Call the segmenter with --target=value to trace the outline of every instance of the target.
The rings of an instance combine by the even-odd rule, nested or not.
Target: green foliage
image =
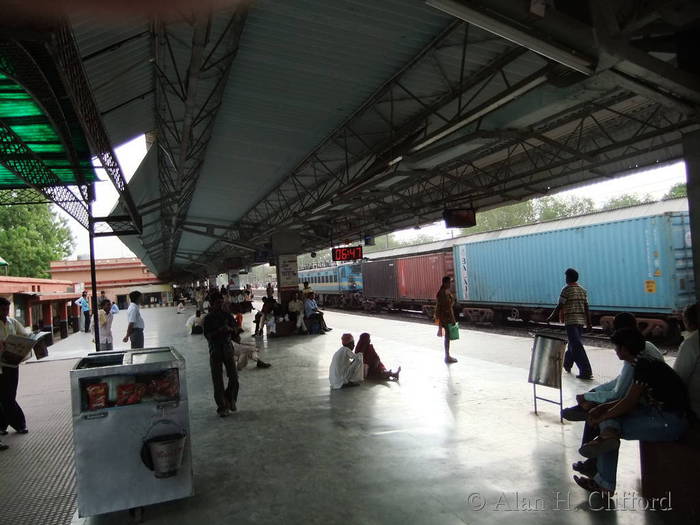
[[[648,194],[642,196],[635,194],[622,194],[607,201],[601,206],[601,210],[611,210],[626,207],[642,204],[654,202],[654,199]]]
[[[549,196],[536,199],[477,213],[477,226],[462,230],[461,234],[471,234],[514,227],[537,222],[556,219],[589,213],[595,210],[595,206],[593,200],[589,198],[565,197],[554,197]]]
[[[687,197],[687,188],[686,183],[677,183],[670,188],[668,192],[664,195],[662,199],[664,200],[678,198]]]
[[[55,213],[48,204],[43,205],[28,205],[6,206],[0,207],[0,254],[9,264],[9,275],[26,277],[45,278],[50,277],[49,268],[50,261],[63,259],[71,253],[73,246],[73,239],[66,220]]]

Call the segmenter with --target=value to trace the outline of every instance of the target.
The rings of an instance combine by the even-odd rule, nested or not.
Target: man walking
[[[560,294],[559,302],[547,320],[548,322],[555,318],[558,314],[566,329],[568,341],[568,346],[565,354],[563,367],[569,374],[574,363],[577,365],[579,372],[578,379],[589,380],[593,378],[591,366],[581,339],[585,325],[590,332],[592,328],[586,290],[578,284],[579,274],[575,269],[570,268],[565,271],[565,285]]]
[[[236,405],[239,387],[238,375],[231,338],[235,331],[234,320],[230,314],[222,310],[222,299],[220,295],[216,294],[211,297],[210,311],[205,317],[203,325],[204,334],[208,342],[210,358],[210,366],[217,412],[220,417],[225,417],[237,409]],[[229,384],[224,389],[223,373],[222,366],[226,369]]]
[[[86,333],[89,332],[90,324],[90,306],[89,302],[87,298],[87,291],[83,291],[81,297],[75,303],[80,307],[84,317],[84,330]]]
[[[131,349],[139,349],[144,348],[144,322],[140,312],[140,306],[142,298],[141,292],[137,291],[133,291],[129,293],[130,304],[127,311],[127,316],[128,324],[126,336],[123,338],[123,342],[131,341]]]

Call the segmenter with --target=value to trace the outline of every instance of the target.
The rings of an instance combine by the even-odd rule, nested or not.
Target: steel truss
[[[436,220],[444,206],[466,206],[483,209],[544,195],[583,182],[609,178],[636,167],[672,161],[682,156],[681,135],[698,128],[697,110],[688,96],[682,99],[632,78],[605,67],[589,78],[506,40],[464,23],[455,23],[443,32],[303,160],[275,189],[228,228],[195,263],[199,265],[220,261],[233,254],[245,255],[232,244],[237,243],[261,247],[274,229],[295,225],[301,234],[304,249],[316,249],[333,242]],[[482,129],[490,113],[543,84],[563,88],[576,85],[586,91],[580,104],[563,109],[520,129]],[[464,71],[473,48],[495,39],[503,45],[501,52],[477,71]],[[474,140],[476,145],[469,152],[423,168],[412,167],[413,163]],[[425,92],[410,81],[428,67],[434,69],[442,82],[442,89]],[[461,50],[459,60],[445,60],[441,50]],[[517,77],[514,70],[530,72]]]
[[[52,45],[48,46],[56,62],[60,67],[63,78],[63,84],[67,91],[73,106],[81,121],[86,137],[90,144],[92,151],[99,160],[107,175],[112,182],[119,195],[119,201],[123,206],[130,219],[132,231],[142,232],[141,217],[129,192],[126,180],[122,172],[117,158],[113,150],[92,93],[75,40],[74,35],[66,21],[58,26],[53,35]]]
[[[261,245],[271,230],[292,220],[302,222],[301,216],[312,216],[315,208],[329,205],[331,198],[339,193],[348,192],[382,174],[391,160],[409,152],[418,139],[467,114],[485,101],[484,91],[501,87],[507,89],[511,82],[516,82],[509,68],[516,65],[537,71],[548,64],[526,50],[504,41],[495,43],[489,34],[456,21],[433,40],[409,63],[405,66],[299,164],[285,180],[225,231],[225,239],[214,243],[199,262],[222,259],[224,253],[231,250],[231,240]],[[412,74],[419,74],[426,67],[439,73],[442,85],[428,93],[414,91],[407,80]],[[471,51],[478,53],[489,51],[492,57],[484,66],[469,70],[466,66]],[[315,232],[311,229],[305,229],[304,235],[317,245],[330,242],[327,231]],[[459,71],[453,71],[446,65],[457,57]]]
[[[88,210],[86,204],[65,185],[60,180],[29,147],[22,140],[11,128],[0,119],[0,163],[27,183],[29,187],[60,207],[87,229],[89,224]],[[27,197],[27,193],[23,193],[22,197]]]
[[[157,118],[158,169],[161,195],[172,196],[161,201],[161,243],[151,251],[151,258],[163,260],[165,269],[172,266],[180,239],[182,229],[202,167],[231,67],[237,52],[247,13],[247,6],[241,4],[234,9],[214,14],[200,13],[182,21],[170,23],[161,20],[155,23],[155,75]],[[189,50],[189,60],[178,59],[185,55]]]

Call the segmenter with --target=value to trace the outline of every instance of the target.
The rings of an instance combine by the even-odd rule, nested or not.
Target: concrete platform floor
[[[542,403],[539,416],[533,413],[531,385],[526,382],[531,340],[464,329],[452,350],[460,363],[449,366],[442,363],[442,344],[433,325],[409,321],[380,319],[347,313],[327,312],[327,319],[334,330],[325,336],[301,336],[259,341],[264,359],[274,365],[269,369],[248,368],[240,373],[239,411],[229,419],[216,417],[204,337],[185,335],[184,323],[188,315],[177,315],[172,308],[144,309],[146,346],[174,345],[186,357],[196,494],[193,498],[145,508],[147,524],[240,523],[344,523],[459,524],[497,523],[512,519],[516,523],[684,523],[684,517],[672,512],[645,512],[630,498],[639,492],[639,466],[637,442],[623,442],[618,477],[618,493],[629,497],[612,512],[603,510],[572,482],[570,464],[577,460],[582,425],[559,422],[557,406]],[[400,383],[366,383],[358,388],[330,392],[327,371],[333,353],[340,345],[340,335],[344,332],[370,332],[379,355],[388,367],[403,366]],[[588,348],[595,375],[601,381],[615,376],[620,365],[610,349]],[[90,334],[77,334],[51,347],[51,359],[71,358],[89,350]],[[30,370],[52,365],[44,362],[24,365],[21,397],[36,395],[42,385],[27,382]],[[564,376],[565,402],[595,384]],[[129,521],[126,511],[82,520],[74,523],[119,524]],[[115,337],[125,332],[126,315],[118,315],[114,324]],[[29,426],[35,426],[32,413],[28,411]]]

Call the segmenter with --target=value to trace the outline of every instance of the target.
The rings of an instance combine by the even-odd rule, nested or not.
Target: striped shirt
[[[582,287],[575,283],[566,285],[561,292],[559,302],[562,314],[561,317],[565,325],[586,325],[588,321],[586,314],[586,308],[588,304],[586,290]]]

